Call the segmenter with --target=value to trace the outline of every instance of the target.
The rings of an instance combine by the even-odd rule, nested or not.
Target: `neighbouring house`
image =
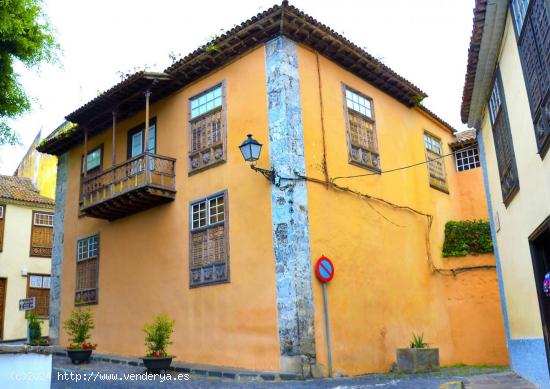
[[[475,10],[461,113],[463,122],[476,129],[479,143],[495,249],[499,271],[499,281],[511,366],[520,375],[534,382],[542,388],[550,388],[550,296],[544,293],[543,284],[546,274],[550,273],[550,158],[547,152],[550,145],[550,0],[477,0]]]
[[[19,310],[19,300],[34,297],[36,306],[35,311],[39,318],[44,319],[42,335],[48,335],[48,329],[50,286],[50,269],[52,249],[53,229],[53,215],[54,201],[40,194],[38,188],[27,178],[0,175],[0,340],[4,341],[25,339],[27,335],[27,324],[25,318],[25,312]]]
[[[427,94],[361,49],[285,1],[257,15],[159,73],[137,72],[65,117],[74,125],[45,139],[37,150],[58,156],[58,163],[50,325],[50,336],[65,345],[68,337],[59,327],[75,306],[91,307],[97,322],[92,337],[100,352],[131,356],[144,355],[142,324],[163,310],[176,320],[171,353],[184,362],[313,375],[327,374],[327,352],[322,289],[314,274],[314,264],[322,254],[334,260],[336,277],[327,286],[334,371],[350,374],[387,371],[395,359],[395,348],[408,346],[412,333],[424,333],[426,341],[440,348],[442,364],[507,364],[508,358],[492,247],[481,252],[461,252],[442,257],[446,223],[488,219],[481,171],[468,155],[456,161],[450,147],[459,141],[449,125],[417,102]],[[239,148],[249,133],[264,146],[257,166],[248,169]],[[419,165],[390,173],[381,172],[412,164]],[[462,152],[475,149],[475,142],[457,149]]]
[[[39,190],[41,195],[54,199],[55,197],[57,162],[56,156],[40,153],[36,149],[41,140],[42,131],[39,131],[13,175],[16,176],[30,178],[32,182]]]

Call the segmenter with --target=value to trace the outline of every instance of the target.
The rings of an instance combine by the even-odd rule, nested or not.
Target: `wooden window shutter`
[[[41,212],[33,211],[32,216],[31,244],[30,247],[30,256],[41,257],[51,257],[52,253],[53,235],[53,213]]]
[[[98,290],[99,268],[99,236],[95,235],[90,237],[82,239],[77,242],[77,262],[76,271],[75,294],[75,305],[93,304],[98,302]]]
[[[518,47],[522,64],[535,131],[536,140],[539,153],[544,154],[550,145],[550,3],[546,0],[531,0],[525,18],[522,30],[517,32],[518,36]],[[512,13],[517,12],[513,8]]]
[[[6,206],[2,204],[0,204],[0,252],[2,252],[3,248],[4,226],[5,224],[5,222]]]
[[[497,76],[495,80],[495,84],[493,88],[498,88],[500,92],[501,102],[501,106],[492,124],[493,130],[493,136],[500,178],[503,201],[505,205],[509,204],[515,194],[519,189],[519,180],[511,132],[507,113],[506,102],[499,69],[497,67]]]
[[[43,318],[48,318],[49,314],[50,283],[50,275],[28,274],[27,277],[27,292],[26,297],[28,298],[35,297],[36,307],[34,311],[38,317]]]
[[[227,210],[226,206],[227,200],[227,196],[225,192],[194,202],[191,206],[191,218],[190,223],[191,227],[190,238],[190,257],[189,261],[190,269],[190,286],[193,287],[229,281],[229,271]]]
[[[226,160],[226,141],[227,133],[225,117],[225,98],[224,85],[222,83],[190,99],[189,110],[190,108],[189,135],[189,173],[199,171],[217,165]]]

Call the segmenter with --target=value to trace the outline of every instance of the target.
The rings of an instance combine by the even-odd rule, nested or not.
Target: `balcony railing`
[[[83,179],[82,183],[80,211],[89,216],[112,220],[122,217],[171,201],[175,198],[175,159],[150,153],[143,153],[122,163],[107,169],[97,174]]]

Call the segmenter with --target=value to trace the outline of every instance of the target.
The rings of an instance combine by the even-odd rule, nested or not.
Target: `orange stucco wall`
[[[176,158],[177,195],[174,202],[112,222],[78,216],[79,171],[82,146],[70,151],[65,223],[61,320],[65,320],[74,304],[76,240],[98,232],[100,236],[99,304],[91,306],[97,317],[92,339],[99,344],[97,351],[134,356],[144,355],[142,325],[163,310],[177,320],[171,351],[179,361],[268,370],[280,370],[270,184],[246,167],[237,147],[250,131],[264,146],[259,167],[269,167],[269,147],[264,48],[260,47],[151,107],[151,117],[157,117],[157,154]],[[424,332],[427,341],[440,349],[442,363],[508,363],[495,270],[468,272],[453,278],[430,273],[425,254],[426,219],[403,210],[398,210],[314,183],[307,183],[312,264],[322,253],[334,259],[337,275],[328,287],[335,371],[353,374],[388,370],[398,347],[407,346],[412,332]],[[442,138],[446,152],[453,135],[420,111],[406,107],[387,95],[320,56],[320,67],[327,164],[330,177],[367,172],[348,163],[341,83],[345,83],[373,98],[383,170],[424,160],[423,130],[427,130]],[[450,194],[429,188],[426,165],[398,173],[338,181],[339,184],[435,215],[431,236],[431,250],[436,266],[445,267],[495,263],[492,255],[448,260],[440,257],[445,221],[487,217],[480,172],[456,174],[452,159],[446,159]],[[230,240],[230,283],[190,289],[188,279],[189,202],[223,190],[228,190],[228,224]],[[188,177],[187,161],[188,139],[188,98],[224,80],[226,85],[228,144],[227,163]],[[317,65],[314,53],[300,46],[298,50],[307,175],[322,179],[323,146]],[[314,278],[315,328],[318,361],[327,366],[321,287]],[[143,122],[143,113],[117,124],[117,162],[126,160],[127,130]],[[111,153],[110,130],[89,140],[89,150],[104,143],[103,167],[109,167]],[[68,341],[62,330],[62,344]]]
[[[473,271],[452,277],[431,273],[428,266],[425,241],[426,218],[373,201],[367,201],[347,192],[336,191],[310,181],[308,188],[312,265],[323,253],[335,262],[336,274],[328,289],[334,370],[349,374],[387,371],[395,359],[395,348],[407,347],[412,333],[424,333],[426,342],[440,349],[441,364],[472,363],[504,364],[508,362],[496,272],[492,270]],[[423,161],[425,157],[423,134],[425,130],[441,138],[445,154],[450,151],[447,145],[452,139],[452,134],[419,110],[406,107],[374,87],[320,56],[318,68],[315,52],[300,46],[298,58],[300,73],[307,170],[308,176],[325,179],[322,171],[323,149],[321,110],[323,106],[327,169],[330,177],[369,173],[348,163],[342,82],[373,98],[382,169],[390,169]],[[480,168],[470,172],[456,173],[453,159],[448,157],[445,161],[450,194],[429,187],[427,166],[423,165],[398,172],[336,181],[339,185],[434,215],[430,248],[436,267],[453,267],[495,263],[493,255],[451,259],[440,258],[446,221],[488,217]],[[314,278],[316,344],[318,361],[326,366],[327,359],[321,284]]]
[[[271,235],[270,186],[243,163],[238,146],[251,130],[260,142],[268,144],[264,59],[264,48],[258,48],[241,59],[152,106],[151,117],[157,117],[157,153],[176,158],[177,195],[175,201],[113,222],[77,217],[80,158],[83,152],[82,146],[72,150],[70,154],[65,224],[61,320],[65,320],[73,306],[77,238],[96,233],[100,234],[99,304],[91,306],[96,315],[96,327],[93,332],[93,340],[99,344],[98,351],[117,354],[139,356],[145,353],[142,330],[143,324],[161,311],[167,311],[176,323],[171,351],[179,361],[270,370],[279,369],[273,245]],[[190,289],[188,265],[189,202],[222,190],[228,190],[230,253],[230,283]],[[227,163],[188,177],[187,153],[188,147],[188,98],[223,81],[227,89],[227,106],[228,150]],[[144,121],[144,112],[117,125],[117,161],[126,160],[126,131]],[[103,167],[111,165],[111,131],[89,140],[89,150],[104,142]],[[268,166],[269,154],[266,146],[259,164]],[[62,344],[68,340],[63,332]]]

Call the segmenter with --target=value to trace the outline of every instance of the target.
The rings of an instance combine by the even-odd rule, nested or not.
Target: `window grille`
[[[190,287],[198,286],[227,281],[228,279],[228,251],[226,213],[226,203],[227,197],[225,193],[212,196],[198,201],[191,204],[191,228],[190,251]]]
[[[77,304],[88,304],[97,303],[98,286],[99,256],[99,235],[95,235],[90,237],[82,239],[77,242],[77,270],[76,279],[75,302]]]
[[[442,152],[441,141],[428,133],[424,133],[424,140],[426,152],[426,157],[429,162],[428,163],[429,181],[431,186],[437,189],[448,193],[448,187],[446,177],[444,158],[442,158]]]
[[[364,167],[377,171],[381,170],[377,135],[371,99],[346,87],[344,89],[348,138],[348,144],[349,162]]]
[[[194,97],[190,101],[190,148],[189,152],[190,172],[197,171],[203,168],[215,165],[225,160],[226,149],[225,151],[226,132],[224,118],[223,94],[222,85],[219,85],[214,88]]]
[[[529,4],[529,0],[512,0],[511,4],[513,12],[513,18],[517,33],[521,33],[524,22]]]
[[[480,162],[478,148],[473,146],[470,149],[462,151],[455,152],[456,167],[458,172],[472,169],[480,167]]]
[[[33,220],[31,229],[31,233],[30,256],[43,257],[51,257],[52,253],[53,235],[53,213],[35,212],[34,210],[33,215]]]

